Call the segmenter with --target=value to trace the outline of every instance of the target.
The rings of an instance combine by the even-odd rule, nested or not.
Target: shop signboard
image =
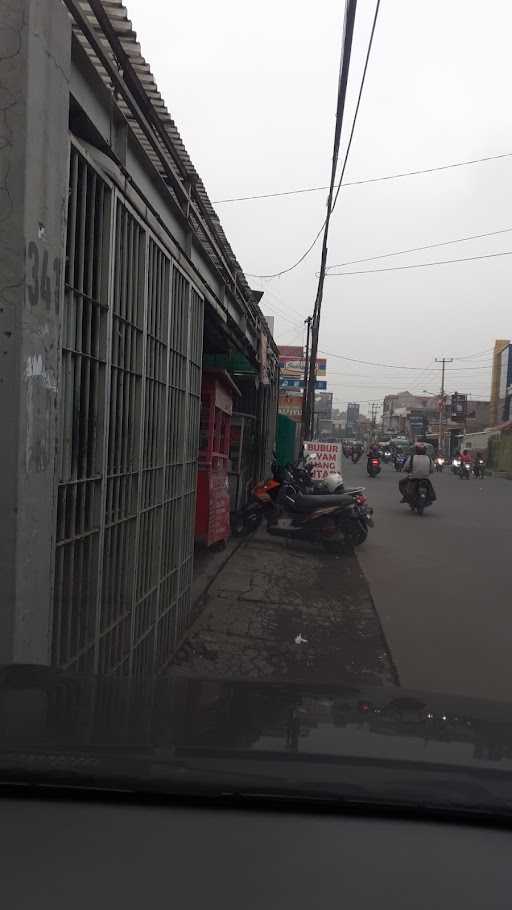
[[[342,473],[342,443],[328,443],[318,440],[304,441],[304,451],[310,453],[315,453],[317,457],[313,473],[313,479],[323,479],[331,473]]]
[[[278,412],[295,420],[301,421],[302,415],[302,410],[303,396],[300,394],[295,394],[283,394],[279,396],[278,408]]]
[[[304,350],[302,346],[279,346],[279,355],[280,361],[286,359],[302,359],[304,356]]]
[[[305,362],[303,357],[297,358],[291,358],[280,354],[280,361],[279,359],[281,379],[302,379],[304,376]],[[326,377],[326,358],[318,358],[316,362],[316,377]]]
[[[467,395],[455,392],[451,397],[451,416],[452,420],[464,420],[467,415]]]
[[[286,379],[281,379],[280,384],[281,388],[286,389],[304,389],[304,383],[303,379],[292,379],[284,378]],[[327,381],[317,380],[315,383],[315,389],[318,391],[327,389]]]
[[[501,353],[499,396],[501,400],[512,394],[512,346],[508,345]]]

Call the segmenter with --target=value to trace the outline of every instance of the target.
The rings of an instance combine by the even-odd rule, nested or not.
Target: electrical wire
[[[311,244],[299,259],[290,266],[276,273],[261,275],[252,274],[247,272],[245,273],[246,277],[253,278],[268,279],[277,278],[292,271],[300,264],[301,264],[313,249],[322,233],[325,225],[325,219],[322,225]]]
[[[346,361],[388,369],[401,370],[420,372],[425,372],[425,368],[406,365],[395,364],[391,364],[380,362],[374,362],[352,357],[347,355],[336,354],[319,348],[318,350],[321,354],[338,359],[346,360]],[[470,371],[484,369],[488,369],[488,366],[479,366],[475,367],[446,368],[444,372],[451,372]],[[427,372],[438,373],[442,372],[442,368],[434,368]]]
[[[512,156],[512,152],[467,160],[429,168],[413,170],[376,177],[350,181],[342,184],[343,187],[355,186],[397,179],[425,174],[502,159]],[[264,199],[303,194],[328,190],[329,186],[315,186],[292,190],[270,193],[228,198],[214,201],[213,205]]]
[[[374,261],[385,258],[408,254],[438,247],[441,247],[457,243],[490,237],[512,232],[512,227],[479,234],[468,235],[447,241],[430,243],[423,246],[395,251],[364,258],[339,263],[328,267],[328,270],[336,268],[341,268],[350,265]]]
[[[332,278],[369,274],[421,268],[425,268],[433,266],[440,266],[454,263],[467,262],[495,258],[512,255],[512,251],[503,251],[503,252],[487,254],[469,257],[457,258],[441,261],[437,261],[399,266],[374,269],[343,272],[329,274],[325,277]]]
[[[371,52],[377,21],[380,5],[380,0],[377,0],[367,50],[362,76],[361,80],[351,129],[348,141],[338,186],[331,211],[333,211],[337,202],[346,168],[353,138],[363,91]]]
[[[389,369],[413,371],[423,372],[425,368],[421,367],[408,366],[369,361],[353,357],[346,355],[336,354],[319,348],[319,353],[323,354],[327,356],[352,362]]]
[[[487,354],[491,354],[494,352],[494,348],[490,348],[485,350],[468,355],[461,356],[452,358],[455,360],[467,360],[479,357]]]
[[[302,256],[294,263],[289,267],[273,274],[263,275],[255,275],[250,273],[246,273],[247,277],[254,278],[277,278],[288,273],[297,267],[309,254],[313,249],[323,232],[336,205],[347,163],[356,123],[367,71],[368,65],[380,4],[380,0],[377,0],[375,12],[361,81],[355,110],[353,120],[339,182],[334,200],[322,225],[311,244]],[[337,148],[335,148],[335,159],[337,164]]]

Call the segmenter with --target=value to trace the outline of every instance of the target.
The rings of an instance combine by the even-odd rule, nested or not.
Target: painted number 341
[[[48,251],[45,249],[41,250],[34,240],[28,244],[27,253],[27,283],[28,301],[33,308],[41,303],[45,304],[48,311],[54,306],[55,313],[59,314],[60,282],[60,259],[55,256],[50,270]]]

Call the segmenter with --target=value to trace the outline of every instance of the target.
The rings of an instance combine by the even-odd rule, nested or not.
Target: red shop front
[[[240,391],[226,370],[205,370],[203,374],[201,394],[201,408],[197,489],[195,535],[197,540],[208,546],[227,540],[230,534],[230,502],[228,477],[231,427],[234,397],[240,395]]]

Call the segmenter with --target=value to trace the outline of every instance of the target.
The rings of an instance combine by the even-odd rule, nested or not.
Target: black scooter
[[[419,479],[410,478],[408,482],[405,495],[405,499],[411,510],[419,515],[423,515],[424,509],[431,505],[435,500],[435,493],[429,478]]]
[[[379,457],[375,456],[369,456],[367,463],[367,472],[370,477],[377,477],[381,470],[381,462]]]
[[[301,493],[291,481],[283,483],[275,504],[267,513],[267,532],[272,536],[321,543],[326,551],[340,553],[360,545],[366,540],[369,527],[373,525],[372,510],[367,505],[366,497],[358,493],[351,494],[309,495]]]

